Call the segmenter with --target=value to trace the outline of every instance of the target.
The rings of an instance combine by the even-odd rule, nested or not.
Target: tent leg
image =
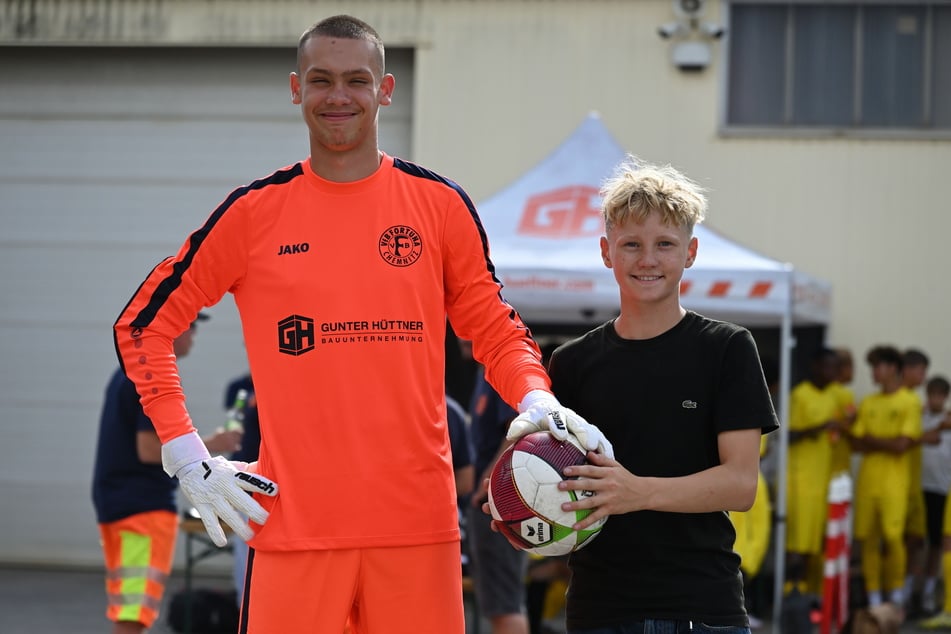
[[[783,604],[783,592],[785,577],[786,521],[787,500],[786,491],[788,446],[789,396],[791,389],[791,357],[795,342],[792,331],[793,301],[793,272],[791,266],[787,270],[789,290],[786,308],[782,317],[780,339],[780,369],[779,412],[780,426],[779,431],[779,449],[777,458],[775,520],[773,533],[775,557],[775,569],[773,607],[773,634],[781,634],[781,620]]]

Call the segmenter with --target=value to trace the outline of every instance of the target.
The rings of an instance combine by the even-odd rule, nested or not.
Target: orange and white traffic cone
[[[849,589],[849,575],[851,532],[852,479],[848,473],[843,472],[834,476],[830,482],[828,498],[828,517],[826,527],[825,552],[822,610],[820,625],[820,634],[830,634],[834,622],[837,633],[848,619]]]

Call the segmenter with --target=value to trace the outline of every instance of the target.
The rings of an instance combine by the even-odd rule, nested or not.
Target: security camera
[[[664,39],[670,39],[670,38],[683,35],[687,29],[682,23],[676,22],[672,22],[661,25],[658,29],[658,35]]]
[[[703,71],[711,62],[711,53],[709,44],[703,41],[689,40],[676,43],[672,48],[671,53],[671,59],[673,63],[679,70],[687,72],[696,72]]]
[[[673,0],[673,6],[675,14],[682,18],[691,18],[695,19],[703,15],[705,8],[705,0]]]
[[[713,23],[705,23],[700,27],[704,36],[710,39],[721,39],[725,34],[727,29],[723,26]]]

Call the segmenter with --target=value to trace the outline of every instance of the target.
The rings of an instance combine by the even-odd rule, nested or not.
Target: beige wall
[[[701,74],[683,74],[669,63],[670,43],[658,37],[656,27],[675,18],[669,0],[438,0],[316,3],[289,0],[261,3],[246,1],[19,2],[3,0],[0,43],[35,44],[64,41],[94,44],[123,42],[284,45],[310,23],[331,13],[350,12],[374,23],[389,44],[417,46],[413,159],[460,182],[477,202],[499,190],[550,152],[592,110],[597,110],[622,145],[648,160],[671,162],[711,189],[709,224],[731,238],[834,283],[830,344],[851,346],[860,360],[868,348],[878,342],[920,346],[932,355],[933,370],[951,374],[951,347],[944,337],[945,314],[950,308],[942,254],[951,225],[942,179],[951,165],[951,140],[729,137],[718,134],[725,39],[713,44],[714,63]],[[866,366],[858,363],[855,389],[860,395],[871,389]],[[706,18],[715,22],[722,7],[711,0]],[[36,20],[16,13],[35,6]]]
[[[462,183],[477,202],[492,194],[544,157],[577,125],[588,110],[596,109],[622,146],[648,160],[673,163],[710,188],[709,224],[725,235],[776,259],[784,260],[833,284],[833,321],[829,330],[829,344],[850,346],[857,356],[855,391],[861,395],[873,389],[863,357],[866,349],[880,342],[922,347],[932,356],[932,370],[951,375],[951,343],[945,335],[946,314],[951,308],[951,296],[943,254],[951,226],[951,206],[940,183],[951,168],[951,140],[889,140],[722,137],[718,132],[725,40],[713,44],[714,64],[698,75],[684,74],[669,63],[670,43],[657,36],[656,27],[675,18],[669,0],[629,2],[433,2],[426,6],[426,19],[439,24],[430,46],[418,52],[416,158]],[[713,2],[706,18],[716,20],[719,6]]]

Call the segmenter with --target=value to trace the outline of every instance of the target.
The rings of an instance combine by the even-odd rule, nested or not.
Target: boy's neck
[[[899,390],[903,385],[901,379],[896,377],[892,379],[887,379],[882,382],[880,386],[883,394],[890,394],[895,392]]]
[[[644,340],[656,337],[676,326],[686,314],[685,309],[678,303],[671,309],[659,310],[654,306],[643,307],[639,305],[631,307],[622,307],[621,313],[614,321],[614,329],[622,339],[637,340]]]

